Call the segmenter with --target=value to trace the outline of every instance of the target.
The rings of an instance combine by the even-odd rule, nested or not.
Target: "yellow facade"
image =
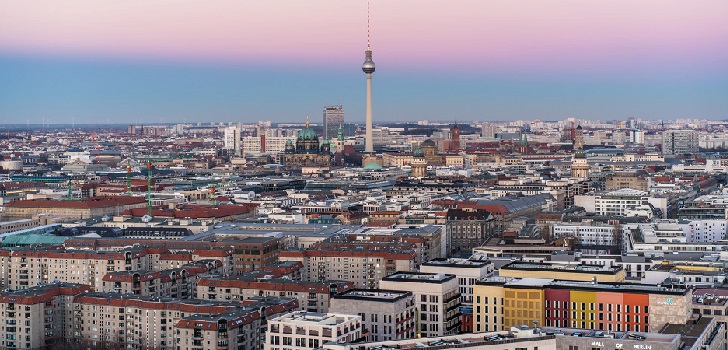
[[[597,311],[596,293],[587,291],[572,291],[570,293],[570,299],[571,303],[570,307],[571,327],[591,329],[595,329]]]
[[[473,290],[473,328],[475,332],[481,332],[500,331],[504,330],[503,320],[504,290],[503,285],[474,285]]]
[[[594,274],[583,271],[573,270],[560,270],[550,269],[536,270],[514,269],[501,269],[498,274],[503,277],[524,278],[547,278],[557,280],[577,281],[586,282],[591,282],[596,277],[598,283],[610,283],[608,282],[619,283],[624,282],[625,277],[625,273],[624,269],[620,269],[613,274]]]
[[[526,325],[532,326],[534,321],[538,321],[539,325],[545,325],[544,304],[544,291],[540,289],[508,288],[504,288],[503,323],[506,330],[513,326]]]

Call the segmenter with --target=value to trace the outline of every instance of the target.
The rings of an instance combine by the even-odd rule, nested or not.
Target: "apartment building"
[[[90,285],[93,290],[101,287],[103,278],[107,273],[117,271],[138,271],[149,265],[147,253],[140,249],[132,249],[116,252],[92,251],[68,251],[61,249],[46,250],[42,249],[29,248],[9,252],[8,265],[4,268],[7,273],[6,288],[15,289],[25,289],[42,284],[46,284],[57,281]]]
[[[363,335],[362,321],[360,316],[343,314],[325,313],[311,313],[303,311],[297,311],[270,320],[268,324],[268,330],[266,335],[265,350],[280,350],[289,349],[294,350],[317,349],[329,342],[352,343],[361,340]]]
[[[385,250],[367,250],[353,244],[353,248],[338,247],[337,250],[327,250],[322,248],[314,247],[301,251],[282,251],[279,257],[281,261],[300,261],[303,265],[302,280],[309,281],[343,280],[352,282],[356,288],[369,289],[378,288],[381,279],[397,271],[411,271],[415,269],[415,252],[411,250],[407,251]]]
[[[221,265],[218,261],[211,261],[209,265],[199,268],[187,267],[158,271],[126,271],[112,272],[105,275],[103,279],[102,285],[99,291],[104,292],[111,292],[125,294],[133,294],[142,296],[157,297],[166,297],[186,299],[194,296],[195,290],[195,286],[200,274],[207,273],[215,273],[215,269]],[[215,262],[219,266],[214,266]]]
[[[603,331],[616,331],[657,332],[667,323],[684,324],[690,317],[692,309],[692,289],[676,288],[648,285],[564,281],[542,278],[517,278],[493,277],[480,282],[475,286],[474,327],[476,332],[505,330],[513,326],[536,323],[552,327],[572,327]]]
[[[240,241],[236,241],[235,251],[233,256],[234,260],[234,274],[240,274],[251,271],[259,270],[269,265],[277,262],[280,249],[280,242],[278,238],[274,237],[248,237]]]
[[[421,265],[420,272],[442,274],[448,274],[456,276],[459,285],[460,301],[462,305],[472,305],[473,293],[473,286],[480,280],[493,274],[494,270],[494,263],[488,260],[448,258],[450,259],[435,259]]]
[[[413,293],[418,314],[418,327],[416,331],[417,337],[440,336],[454,334],[458,332],[460,325],[460,297],[458,279],[453,275],[416,272],[398,272],[382,279],[380,285],[381,289],[407,291]]]
[[[360,315],[366,335],[366,341],[382,341],[414,338],[416,333],[417,315],[413,293],[390,290],[371,290],[355,289],[336,295],[331,299],[330,312],[343,314]]]
[[[332,295],[353,289],[353,283],[341,281],[310,282],[296,281],[282,278],[262,279],[256,276],[235,276],[227,278],[216,278],[208,277],[202,278],[197,282],[196,293],[197,298],[207,300],[230,301],[241,301],[252,297],[263,296],[276,296],[293,298],[299,301],[299,309],[304,311],[324,313],[328,312]]]
[[[695,130],[667,130],[662,132],[662,155],[674,155],[696,153],[699,149],[699,133]]]
[[[243,304],[168,298],[155,298],[109,293],[94,293],[85,285],[66,283],[55,283],[17,291],[0,293],[0,312],[3,318],[3,326],[0,330],[0,349],[55,349],[67,345],[95,349],[154,349],[167,350],[186,349],[190,350],[211,349],[260,349],[263,343],[264,320],[286,313],[297,308],[298,302],[290,298],[255,298]]]
[[[446,224],[447,234],[447,244],[449,255],[455,254],[461,252],[471,252],[473,248],[481,246],[489,239],[495,235],[495,219],[493,215],[486,210],[474,208],[465,208],[461,209],[451,208],[447,212],[447,220]]]
[[[0,329],[0,349],[37,349],[50,348],[65,343],[75,336],[75,324],[73,320],[73,310],[67,306],[73,303],[75,295],[90,291],[89,286],[80,284],[64,283],[56,283],[23,290],[0,293],[0,314],[2,318],[3,325]]]

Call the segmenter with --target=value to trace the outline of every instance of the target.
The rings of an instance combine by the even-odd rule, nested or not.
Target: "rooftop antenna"
[[[369,51],[371,50],[370,45],[370,1],[367,1],[367,50]]]

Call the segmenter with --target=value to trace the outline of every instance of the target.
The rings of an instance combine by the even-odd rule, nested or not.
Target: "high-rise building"
[[[458,280],[455,275],[434,273],[412,272],[397,272],[382,279],[379,288],[393,290],[413,292],[416,308],[419,312],[419,327],[416,331],[417,337],[438,337],[456,334],[460,327],[460,297]]]
[[[233,126],[225,128],[224,139],[224,148],[232,152],[236,156],[240,156],[241,144],[240,130],[236,127]]]
[[[344,111],[343,107],[340,103],[339,105],[328,106],[324,106],[323,111],[323,120],[324,136],[324,140],[330,140],[337,137],[339,129],[344,123]]]
[[[632,129],[630,132],[630,142],[636,144],[644,144],[645,138],[645,136],[644,131],[636,129]]]
[[[662,149],[664,155],[674,155],[692,153],[698,152],[699,142],[698,132],[693,130],[669,130],[663,132],[662,139]]]

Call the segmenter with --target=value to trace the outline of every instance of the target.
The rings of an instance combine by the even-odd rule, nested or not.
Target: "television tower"
[[[372,129],[373,125],[372,116],[372,74],[375,70],[375,65],[372,59],[372,53],[370,45],[370,3],[368,0],[367,5],[367,49],[365,52],[365,61],[362,66],[363,73],[366,73],[366,115],[365,113],[366,121],[365,152],[371,154],[373,153],[373,133]]]

